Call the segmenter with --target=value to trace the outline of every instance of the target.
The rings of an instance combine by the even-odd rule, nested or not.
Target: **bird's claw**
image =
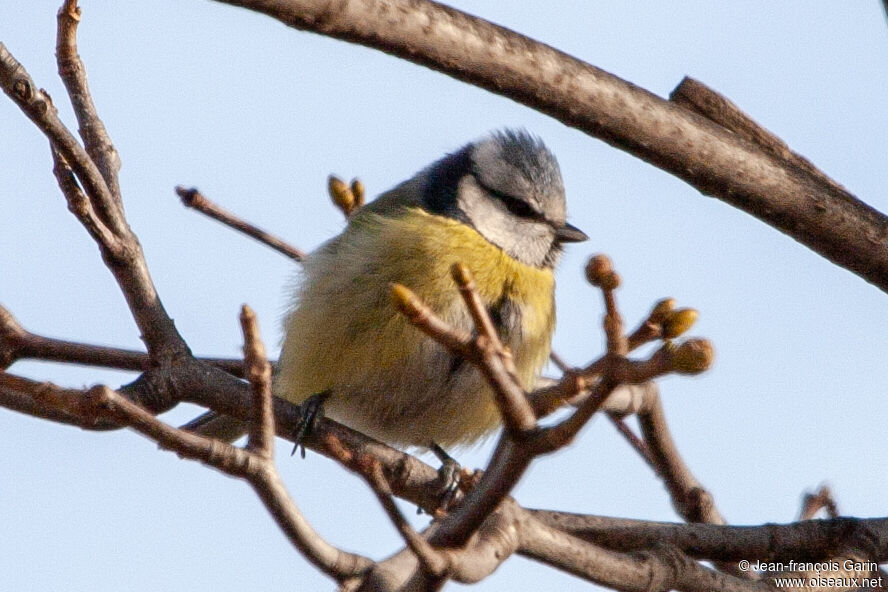
[[[305,399],[299,406],[302,412],[300,422],[294,433],[293,441],[294,445],[291,456],[295,454],[297,449],[301,447],[301,457],[305,459],[305,448],[302,444],[305,437],[312,433],[318,421],[324,415],[323,406],[330,393],[328,390],[323,392],[314,394]]]
[[[440,500],[438,512],[447,512],[455,500],[460,490],[462,468],[457,461],[453,458],[437,444],[433,442],[430,447],[431,451],[435,454],[442,463],[438,471],[438,478],[440,486],[436,493]]]

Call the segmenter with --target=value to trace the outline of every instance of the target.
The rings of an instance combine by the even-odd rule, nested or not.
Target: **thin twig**
[[[837,518],[839,514],[837,506],[831,490],[827,485],[821,485],[815,493],[807,493],[803,496],[802,505],[799,516],[799,520],[808,520],[812,518],[823,508],[829,518]]]
[[[475,364],[491,385],[504,422],[508,430],[518,432],[532,429],[536,421],[523,389],[511,363],[511,355],[506,352],[496,336],[491,340],[479,327],[477,336],[455,329],[437,315],[415,294],[403,285],[395,284],[392,288],[392,295],[396,308],[406,317],[408,321],[434,339],[452,353]],[[488,315],[482,306],[480,311],[476,310],[473,314]],[[474,292],[474,288],[467,288],[470,292]]]
[[[7,309],[0,305],[0,369],[7,368],[17,360],[34,359],[64,363],[86,365],[142,372],[150,367],[150,359],[147,353],[141,351],[79,343],[37,335],[24,329]],[[243,360],[234,358],[208,358],[204,357],[197,360],[227,372],[238,377],[244,377]]]
[[[634,433],[629,426],[627,426],[624,420],[610,413],[607,414],[610,421],[624,438],[635,450],[650,467],[656,470],[657,466],[654,458],[646,443]]]
[[[408,546],[414,553],[427,574],[437,577],[444,575],[449,568],[449,561],[444,553],[432,547],[425,538],[414,530],[395,503],[389,483],[382,471],[379,460],[365,453],[348,450],[341,440],[331,435],[325,438],[326,447],[340,464],[361,476],[369,485],[389,518]]]
[[[96,164],[116,202],[118,213],[122,213],[122,204],[118,178],[118,172],[120,168],[120,158],[103,123],[99,117],[88,86],[85,67],[78,53],[76,39],[77,27],[81,18],[81,12],[76,0],[65,0],[57,15],[58,24],[56,54],[59,74],[66,87],[79,124],[79,131],[87,152]]]
[[[568,363],[558,354],[554,351],[550,351],[550,359],[562,373],[566,372],[571,369]]]
[[[248,442],[248,449],[265,459],[273,460],[275,428],[272,407],[271,378],[271,370],[259,332],[258,323],[254,311],[246,305],[242,306],[240,321],[244,339],[244,362],[253,395],[253,419],[250,423]]]
[[[711,494],[692,473],[682,457],[671,435],[659,397],[655,396],[648,398],[648,407],[637,413],[644,440],[653,459],[656,472],[660,476],[669,492],[673,506],[678,514],[688,522],[704,523],[721,525],[727,522],[718,510]],[[723,571],[742,578],[756,578],[756,572],[739,570],[737,563],[718,563],[717,566]]]
[[[562,421],[552,426],[540,430],[531,440],[531,446],[535,455],[551,453],[569,444],[582,428],[601,407],[609,395],[619,385],[608,378],[603,378],[595,383],[589,390],[589,395],[577,409],[572,414]]]
[[[103,244],[118,246],[118,239],[96,212],[91,202],[84,193],[73,171],[57,148],[51,145],[51,152],[53,160],[53,173],[61,190],[67,201],[69,210],[79,220],[94,239]]]
[[[460,294],[471,316],[478,334],[474,342],[482,357],[496,357],[500,364],[485,363],[482,367],[501,366],[503,371],[489,369],[485,374],[489,374],[488,378],[498,396],[502,399],[499,406],[506,429],[518,433],[525,432],[534,428],[536,424],[536,417],[518,378],[512,355],[502,343],[487,309],[478,293],[470,270],[460,262],[452,265],[451,274],[457,285]]]
[[[49,139],[53,148],[58,151],[77,176],[87,194],[105,209],[114,207],[114,197],[110,192],[102,175],[88,154],[59,119],[57,111],[48,94],[39,88],[21,64],[8,51],[4,45],[0,42],[0,84],[5,92]],[[103,215],[102,224],[108,224]]]
[[[538,389],[529,395],[531,404],[539,417],[547,415],[566,404],[580,405],[590,394],[583,392],[587,385],[594,385],[601,380],[605,370],[614,373],[613,379],[622,384],[640,384],[668,373],[696,374],[705,371],[712,364],[714,353],[710,342],[703,339],[690,339],[680,344],[666,343],[650,357],[644,360],[628,360],[621,356],[615,359],[609,354],[604,355],[584,368],[571,370],[555,383]]]
[[[601,287],[607,310],[604,325],[609,349],[606,355],[585,369],[593,380],[588,397],[572,415],[550,427],[518,428],[520,417],[516,415],[515,425],[503,432],[489,465],[474,488],[469,491],[465,499],[432,535],[431,541],[434,546],[458,546],[464,544],[513,488],[534,457],[565,446],[600,407],[610,393],[621,383],[644,382],[668,372],[694,373],[705,370],[711,362],[711,345],[703,340],[690,340],[678,346],[667,344],[646,360],[630,361],[623,356],[628,347],[613,294],[620,281],[606,259],[600,256],[593,259],[587,269],[591,281]],[[482,339],[487,330],[486,309],[480,305],[466,269],[454,266],[454,277],[475,320],[478,337],[474,338],[449,326],[406,287],[397,285],[392,289],[396,306],[411,322],[454,353],[461,355],[476,365],[497,393],[496,399],[504,419],[516,410],[510,409],[513,399],[500,390],[516,390],[521,405],[529,406],[527,396],[514,373],[508,371],[509,357],[484,354],[484,347],[499,340]],[[585,388],[585,374],[571,371],[551,390],[565,400],[577,395]]]
[[[683,460],[670,433],[662,406],[658,397],[653,397],[649,407],[638,413],[639,421],[645,440],[655,459],[661,475],[673,501],[673,505],[680,516],[689,522],[702,522],[712,524],[724,524],[725,520],[717,510],[709,493],[693,475]]]
[[[4,91],[49,139],[52,151],[57,154],[56,164],[64,163],[75,176],[90,207],[70,202],[69,207],[91,234],[100,249],[107,266],[114,276],[126,300],[151,356],[159,363],[189,354],[187,345],[177,331],[171,319],[164,309],[151,279],[138,239],[129,227],[116,197],[109,187],[97,165],[59,118],[57,111],[47,93],[38,87],[22,65],[0,43],[0,86]],[[72,194],[62,185],[67,198]],[[103,227],[107,232],[94,232]]]
[[[291,541],[315,567],[339,581],[357,576],[365,572],[374,562],[365,557],[337,549],[322,539],[304,517],[289,497],[278,475],[271,458],[258,455],[251,450],[241,449],[166,425],[153,415],[106,386],[98,386],[85,391],[62,389],[48,383],[35,383],[19,378],[18,389],[28,389],[28,393],[35,401],[81,419],[86,424],[104,420],[126,425],[155,442],[162,448],[176,452],[181,457],[199,461],[232,476],[247,480],[253,487],[275,520]],[[0,372],[0,384],[9,377]]]
[[[293,260],[300,262],[304,261],[306,257],[305,253],[289,244],[285,241],[257,227],[219,206],[207,198],[195,188],[188,189],[180,186],[175,189],[185,206],[196,210],[274,249]]]
[[[589,283],[601,289],[605,307],[605,315],[603,326],[607,342],[607,351],[610,356],[625,356],[629,351],[627,339],[623,331],[623,324],[621,316],[616,306],[615,291],[619,286],[621,281],[619,276],[613,269],[610,259],[606,255],[601,254],[590,257],[585,269],[586,277]]]

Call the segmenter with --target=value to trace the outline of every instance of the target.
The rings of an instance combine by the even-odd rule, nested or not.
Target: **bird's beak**
[[[589,237],[581,230],[570,224],[566,223],[563,227],[557,229],[555,236],[557,242],[562,243],[582,242],[588,240]]]

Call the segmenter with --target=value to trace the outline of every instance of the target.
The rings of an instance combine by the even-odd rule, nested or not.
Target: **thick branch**
[[[324,0],[217,0],[267,14],[291,26],[372,47],[431,68],[523,103],[641,158],[681,178],[706,195],[717,197],[777,228],[838,265],[846,268],[888,292],[888,218],[834,184],[830,187],[796,166],[789,166],[733,132],[693,112],[557,50],[499,26],[427,0],[346,0],[332,4]]]
[[[536,527],[524,527],[521,554],[614,589],[630,592],[647,592],[653,590],[679,590],[691,592],[708,592],[715,590],[735,592],[765,591],[773,589],[762,583],[739,579],[727,574],[716,572],[701,565],[673,546],[657,541],[642,551],[630,555],[591,545],[559,529],[546,527],[541,524]]]
[[[823,520],[808,520],[786,524],[769,524],[757,526],[734,526],[710,524],[674,524],[532,509],[528,511],[538,520],[587,541],[618,551],[630,551],[647,548],[659,542],[664,542],[681,549],[695,559],[726,562],[736,562],[741,560],[777,562],[800,561],[819,561],[833,556],[842,549],[861,548],[876,561],[888,562],[888,518],[857,519],[853,518],[838,518]]]
[[[888,555],[888,519],[879,519],[860,521],[845,519],[826,521],[813,521],[781,526],[768,525],[757,527],[718,527],[710,525],[670,525],[540,511],[533,511],[535,517],[573,535],[616,550],[630,550],[646,548],[658,541],[665,541],[700,559],[731,561],[741,559],[808,559],[805,549],[811,549],[811,560],[817,560],[819,551],[828,557],[836,546],[850,547],[866,545],[869,556],[884,561]],[[413,458],[384,446],[372,443],[354,432],[323,419],[310,439],[330,437],[343,438],[350,444],[380,460],[387,479],[402,496],[423,498],[433,504],[437,476],[434,470]],[[243,419],[249,416],[248,392],[244,384],[220,372],[214,373],[233,381],[240,392]],[[287,402],[276,402],[278,420],[291,421],[298,411]],[[537,549],[522,552],[547,562],[546,556]],[[574,574],[579,567],[569,562],[565,564]],[[576,555],[578,561],[584,554]],[[587,569],[597,569],[593,564]]]
[[[686,77],[670,94],[671,101],[699,114],[756,145],[776,159],[799,169],[831,189],[840,192],[848,192],[845,188],[827,176],[806,159],[791,150],[786,143],[768,130],[762,127],[730,101],[694,78]]]
[[[397,495],[431,512],[437,507],[439,501],[436,491],[440,484],[436,470],[414,457],[369,438],[347,427],[325,418],[319,418],[312,431],[306,435],[303,443],[308,448],[333,459],[337,456],[326,448],[327,438],[334,438],[343,443],[349,450],[374,457],[382,463],[385,478]],[[224,372],[194,361],[188,368],[177,367],[178,390],[182,393],[183,400],[207,407],[218,413],[230,416],[245,422],[250,420],[250,391],[245,383]],[[303,415],[299,407],[288,401],[275,397],[273,401],[274,420],[278,437],[292,439],[297,427],[302,423]]]

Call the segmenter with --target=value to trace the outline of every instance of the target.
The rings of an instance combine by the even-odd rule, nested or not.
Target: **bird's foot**
[[[301,410],[301,418],[299,424],[295,430],[293,439],[294,445],[291,455],[295,454],[297,449],[301,447],[301,457],[305,459],[305,448],[302,444],[304,438],[313,432],[318,420],[324,415],[323,407],[325,402],[330,395],[330,391],[324,391],[312,395],[305,399],[299,406]]]
[[[463,470],[459,463],[434,441],[429,448],[438,458],[442,463],[438,471],[438,479],[440,486],[437,492],[440,500],[439,505],[434,514],[438,515],[447,513],[455,501],[461,490]]]

